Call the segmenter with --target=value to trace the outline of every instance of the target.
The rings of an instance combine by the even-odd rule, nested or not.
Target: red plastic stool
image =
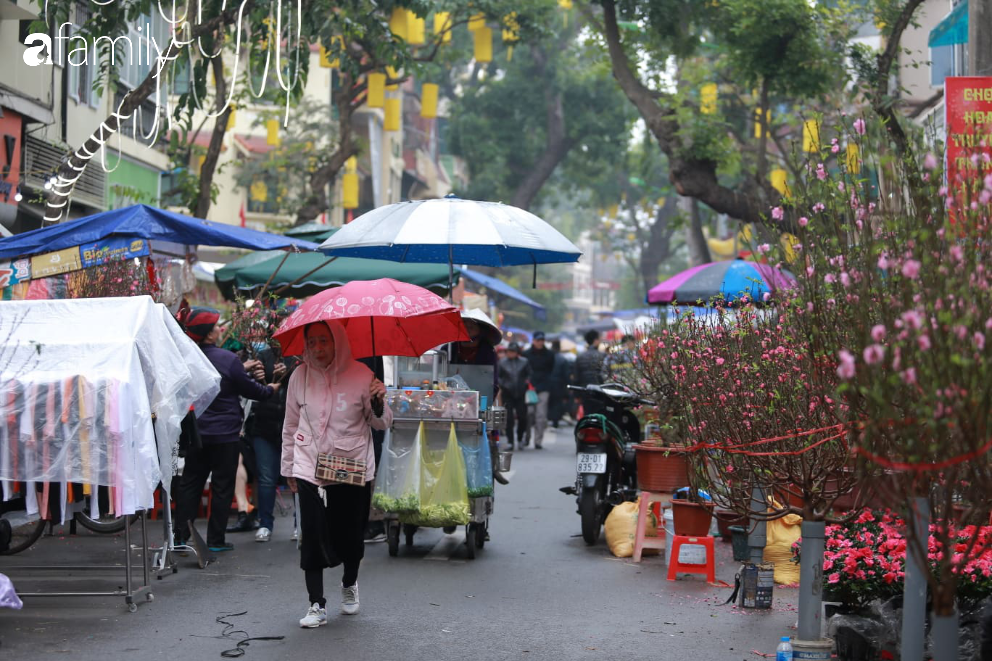
[[[666,545],[666,534],[663,523],[663,518],[660,514],[662,503],[670,500],[670,494],[665,494],[642,491],[639,500],[639,508],[633,555],[633,561],[637,563],[641,562],[642,553],[644,549],[655,549],[664,550]],[[656,536],[645,536],[649,515],[649,511],[656,511],[657,531]]]
[[[672,540],[671,561],[669,565],[667,577],[668,580],[676,580],[677,573],[705,574],[709,583],[715,583],[715,545],[713,536],[696,537],[673,535]],[[683,544],[700,545],[706,547],[707,559],[706,564],[685,564],[678,561],[681,548]]]

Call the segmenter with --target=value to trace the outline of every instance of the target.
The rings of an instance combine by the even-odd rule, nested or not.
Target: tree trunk
[[[136,88],[126,95],[115,112],[103,122],[80,147],[70,154],[57,171],[57,180],[47,198],[44,223],[57,223],[68,219],[70,198],[75,185],[91,160],[111,137],[120,130],[121,123],[131,117],[135,110],[156,91],[159,72],[158,66],[153,66],[146,77]],[[205,36],[236,21],[239,13],[238,8],[231,8],[188,30],[188,38],[178,32],[161,58],[162,63],[174,60],[181,50],[180,42],[186,44],[200,36]],[[243,11],[248,12],[253,8],[254,0],[247,0]]]
[[[339,134],[338,147],[326,164],[311,174],[310,182],[310,194],[298,211],[295,223],[298,226],[311,221],[328,209],[329,203],[326,190],[350,157],[358,154],[360,148],[354,142],[351,121],[353,112],[352,81],[349,75],[342,73],[341,86],[335,100],[339,115],[338,130]]]
[[[648,291],[658,283],[658,272],[661,264],[671,256],[671,241],[675,231],[672,221],[678,212],[677,204],[670,198],[666,204],[658,208],[654,221],[647,230],[647,241],[642,247],[638,269],[641,278],[644,291]]]
[[[765,206],[760,199],[746,193],[728,188],[720,184],[717,178],[715,162],[685,157],[680,149],[679,132],[680,127],[674,109],[664,106],[658,101],[659,95],[645,87],[634,73],[621,42],[617,20],[615,0],[603,0],[604,30],[615,78],[625,94],[638,110],[661,149],[669,157],[670,179],[679,195],[698,199],[716,211],[747,222],[769,224],[784,230],[791,229],[791,221],[775,221],[767,216]]]
[[[574,144],[566,135],[562,94],[546,80],[547,58],[542,49],[535,45],[531,49],[539,78],[546,81],[544,97],[546,112],[546,142],[544,151],[524,177],[512,195],[511,205],[527,211],[533,202],[535,197]]]
[[[680,204],[687,215],[689,221],[686,226],[686,240],[689,251],[691,265],[696,266],[712,262],[705,235],[702,230],[702,220],[699,212],[698,203],[694,198],[684,197],[680,199]]]
[[[233,109],[229,104],[215,120],[211,135],[211,139],[199,175],[199,192],[195,205],[191,210],[195,218],[206,219],[212,203],[212,187],[214,175],[221,151],[228,124]],[[223,76],[223,62],[221,57],[216,57],[211,62],[215,78],[216,99],[215,104],[218,110],[226,101],[226,82]]]
[[[992,76],[992,32],[987,28],[992,22],[992,0],[969,0],[968,11],[969,11],[968,76]]]

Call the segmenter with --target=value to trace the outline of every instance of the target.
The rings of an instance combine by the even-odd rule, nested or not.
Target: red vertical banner
[[[945,81],[946,144],[945,151],[947,181],[950,193],[957,203],[972,201],[976,185],[980,189],[985,176],[992,174],[992,77],[947,77]]]
[[[21,115],[7,108],[3,108],[0,117],[0,204],[17,205],[16,195],[20,185],[22,122]]]

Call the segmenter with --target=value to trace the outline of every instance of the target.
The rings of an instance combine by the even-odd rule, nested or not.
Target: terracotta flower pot
[[[679,448],[671,448],[642,445],[635,445],[636,464],[638,488],[644,491],[667,493],[673,493],[679,489],[688,485],[687,471],[688,467],[685,451]]]
[[[748,527],[748,518],[727,510],[716,510],[715,515],[718,525],[719,532],[724,542],[730,542],[732,534],[731,526],[735,526]]]
[[[685,500],[673,500],[672,503],[675,534],[681,536],[693,536],[697,537],[708,536],[713,514],[714,507],[713,503],[697,503]]]

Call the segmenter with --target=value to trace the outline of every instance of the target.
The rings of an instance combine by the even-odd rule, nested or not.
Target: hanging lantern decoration
[[[335,56],[332,60],[331,50],[320,45],[320,67],[327,68],[336,69],[340,67],[340,58]],[[343,37],[336,35],[331,37],[332,48],[337,47],[338,50],[343,50],[344,46]]]
[[[261,180],[255,180],[250,187],[250,200],[263,203],[268,201],[267,188],[266,183]]]
[[[437,117],[438,98],[439,85],[425,82],[422,86],[421,99],[421,117],[428,119],[432,119]]]
[[[342,177],[342,208],[347,209],[354,209],[358,208],[359,196],[359,187],[358,174],[355,172],[346,172]]]
[[[407,42],[411,45],[415,46],[424,45],[426,42],[426,35],[425,19],[417,16],[411,11],[407,9],[408,19],[408,33]]]
[[[860,150],[858,144],[854,143],[848,143],[846,151],[846,159],[847,171],[852,174],[859,174],[861,171],[861,167]]]
[[[452,38],[451,28],[452,24],[450,12],[436,12],[434,15],[434,33],[435,37],[442,34],[441,39],[442,43],[450,43]]]
[[[754,137],[760,139],[763,135],[762,123],[760,119],[761,108],[758,108],[755,114]],[[765,125],[770,127],[771,121],[771,109],[765,111]]]
[[[716,83],[707,83],[702,86],[700,90],[700,112],[703,114],[716,114],[718,107],[718,87]]]
[[[558,0],[558,4],[562,9],[567,10],[572,9],[573,4],[572,0]]]
[[[409,15],[408,10],[401,8],[394,8],[390,16],[389,27],[392,33],[401,40],[407,40],[409,32]]]
[[[798,237],[790,233],[783,233],[780,239],[780,243],[784,250],[785,256],[785,261],[790,264],[795,263],[799,255],[796,250],[796,247],[800,244]]]
[[[267,137],[266,141],[268,146],[280,146],[279,125],[279,119],[270,119],[266,121]]]
[[[368,73],[367,80],[367,105],[371,108],[380,108],[384,107],[386,74],[378,72]]]
[[[820,121],[815,119],[805,121],[803,127],[803,150],[806,152],[818,152],[820,149]]]
[[[384,130],[389,131],[399,131],[401,120],[401,99],[397,98],[387,98],[385,102]]]
[[[492,61],[493,46],[492,41],[493,37],[491,28],[483,27],[473,31],[474,43],[474,59],[480,63],[488,63]]]
[[[387,79],[392,80],[398,80],[400,76],[399,72],[394,68],[390,66],[386,66],[386,75]],[[385,91],[398,91],[399,87],[399,83],[393,83],[385,86]]]
[[[226,131],[230,131],[234,129],[236,118],[236,107],[232,104],[230,107],[230,114],[229,114],[226,126]]]
[[[512,61],[513,48],[513,44],[519,40],[519,25],[516,19],[516,12],[512,12],[505,16],[503,20],[502,39],[507,48],[507,62]]]
[[[784,197],[788,197],[791,193],[787,183],[787,171],[781,168],[775,168],[769,174],[772,187]]]

